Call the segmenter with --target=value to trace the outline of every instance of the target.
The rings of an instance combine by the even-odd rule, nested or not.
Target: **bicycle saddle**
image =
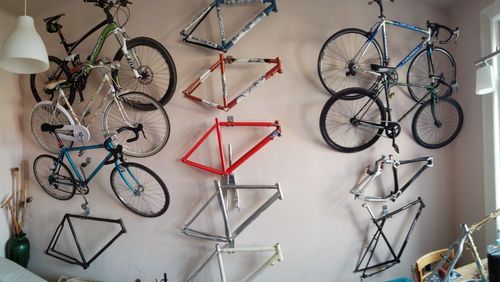
[[[49,17],[43,19],[44,22],[54,22],[58,20],[63,16],[65,16],[65,13],[61,13],[63,14],[59,14],[55,16]]]
[[[396,68],[393,67],[389,67],[375,64],[371,64],[370,66],[372,71],[374,71],[381,74],[386,73],[391,73],[396,71]]]
[[[47,90],[52,90],[56,88],[58,86],[66,82],[66,80],[58,80],[56,81],[50,81],[43,87]]]

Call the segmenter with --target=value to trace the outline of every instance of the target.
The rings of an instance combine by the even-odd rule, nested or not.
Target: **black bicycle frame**
[[[389,197],[394,197],[393,201],[398,197],[428,168],[432,166],[433,159],[428,157],[421,157],[423,158],[419,158],[410,160],[403,160],[399,161],[400,166],[401,165],[408,164],[419,162],[426,162],[426,164],[417,171],[414,176],[410,179],[400,188],[399,185],[397,170],[398,166],[394,166],[392,167],[393,173],[393,177],[395,185],[394,190],[390,193]]]
[[[87,269],[93,261],[105,251],[118,237],[127,232],[127,231],[123,223],[122,219],[116,219],[116,220],[104,218],[93,217],[76,215],[72,214],[65,214],[61,222],[57,227],[55,232],[45,252],[44,253],[55,258],[68,263],[78,265],[82,267],[83,269]],[[77,218],[75,219],[103,222],[115,224],[120,224],[121,229],[109,242],[94,255],[91,259],[87,261],[82,250],[82,248],[78,240],[76,233],[70,218]],[[57,250],[55,248],[62,232],[64,225],[67,220],[71,233],[79,253],[80,260]]]
[[[361,278],[367,278],[386,270],[399,263],[403,252],[409,240],[410,235],[413,231],[417,221],[425,205],[420,197],[415,201],[410,203],[394,211],[377,218],[375,218],[369,207],[365,205],[372,219],[373,224],[376,226],[377,230],[357,264],[354,272],[362,272]],[[399,250],[396,252],[383,231],[383,228],[387,220],[391,218],[395,215],[415,206],[419,204],[419,208],[416,214],[401,246]],[[382,262],[370,265],[370,263],[373,258],[375,251],[381,237],[387,246],[391,254],[392,258]],[[367,259],[363,267],[362,265],[366,257]],[[367,272],[376,268],[378,268],[372,272]]]

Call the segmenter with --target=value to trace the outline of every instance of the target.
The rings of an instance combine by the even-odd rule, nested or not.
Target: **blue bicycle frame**
[[[387,40],[387,35],[386,26],[387,24],[403,28],[421,33],[425,35],[424,40],[418,45],[404,58],[397,64],[395,68],[398,69],[404,65],[411,59],[430,42],[431,38],[431,30],[430,28],[426,30],[415,26],[383,18],[382,20],[374,25],[371,30],[368,39],[365,43],[363,48],[361,48],[359,52],[355,57],[356,60],[362,57],[366,51],[370,43],[372,43],[380,30],[382,32],[383,44],[383,65],[388,66],[390,60],[388,47]]]
[[[93,150],[98,149],[115,150],[115,146],[109,141],[105,141],[104,144],[100,144],[96,145],[67,148],[61,143],[59,155],[58,156],[56,165],[53,171],[58,171],[60,166],[64,159],[66,157],[71,167],[77,178],[78,183],[77,184],[81,187],[85,187],[95,176],[102,168],[105,164],[110,164],[109,160],[116,155],[111,151],[108,154],[91,173],[88,177],[83,177],[79,171],[76,165],[71,157],[70,152],[86,150]],[[113,162],[117,170],[121,177],[124,181],[129,189],[135,194],[137,191],[130,183],[125,176],[122,170],[119,168],[118,157],[114,158]],[[141,185],[139,182],[127,166],[124,167],[133,180],[137,185]],[[72,185],[74,183],[64,183],[68,185]]]

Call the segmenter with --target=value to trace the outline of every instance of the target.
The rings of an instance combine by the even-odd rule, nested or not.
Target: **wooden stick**
[[[22,174],[22,168],[21,166],[21,171],[15,176],[17,176],[16,183],[16,195],[15,200],[13,203],[15,214],[17,224],[18,223],[19,223],[20,210],[20,206],[19,204],[21,200],[21,191],[22,181],[22,177],[21,172]]]
[[[19,227],[17,223],[17,221],[14,216],[14,213],[13,208],[11,204],[13,196],[11,195],[4,201],[0,207],[1,208],[7,207],[10,213],[12,224],[13,233],[17,235],[20,234]]]
[[[28,192],[29,186],[28,165],[28,160],[23,160],[21,163],[23,180],[22,191],[22,215],[20,223],[20,224],[21,229],[25,222],[26,207],[28,202]]]
[[[17,192],[18,180],[19,168],[17,167],[11,169],[12,181],[12,194],[13,210],[14,214],[13,215],[14,218],[16,215],[16,204],[15,204],[17,201]]]

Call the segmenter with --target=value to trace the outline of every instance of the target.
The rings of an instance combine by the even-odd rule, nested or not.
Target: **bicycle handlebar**
[[[95,3],[96,6],[103,8],[110,8],[113,6],[117,5],[125,7],[128,5],[126,4],[132,4],[132,2],[130,2],[127,0],[82,0],[85,2],[91,3]]]
[[[384,2],[388,1],[395,2],[395,0],[372,0],[374,1],[370,1],[369,0],[368,5],[372,5],[374,3],[382,4]]]
[[[131,138],[126,140],[127,143],[130,143],[138,140],[139,138],[139,132],[142,132],[144,138],[146,138],[143,129],[143,125],[141,124],[139,124],[135,127],[129,127],[127,126],[121,127],[116,131],[117,133],[118,134],[126,130],[132,131],[135,135],[135,136]]]
[[[454,29],[451,28],[447,26],[439,24],[440,23],[432,23],[428,21],[427,22],[427,27],[431,29],[431,37],[434,37],[438,39],[440,44],[444,44],[448,42],[454,37],[455,37],[455,42],[457,42],[460,34],[460,31],[458,27]],[[438,35],[439,37],[439,32],[442,28],[443,29],[448,32],[449,36],[445,39],[443,40],[439,40]]]

